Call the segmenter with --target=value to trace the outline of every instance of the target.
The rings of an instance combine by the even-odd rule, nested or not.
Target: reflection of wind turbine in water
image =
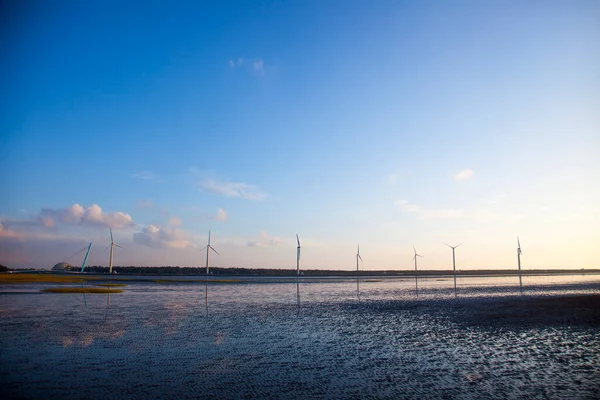
[[[297,240],[297,276],[299,276],[299,265],[300,257],[301,247],[299,239],[298,234],[296,234]]]
[[[452,249],[453,265],[454,284],[455,298],[457,295],[457,291],[456,276],[456,272],[455,253],[455,249],[464,243],[461,243],[455,246],[452,246],[446,243],[444,243],[444,244]]]
[[[112,274],[113,264],[113,251],[115,246],[120,248],[124,248],[123,247],[119,245],[114,243],[112,231],[111,227],[110,229],[109,227],[111,239],[110,248],[109,268],[109,274]]]
[[[92,245],[91,241],[88,246],[86,254],[82,263],[81,271],[79,272],[83,273],[89,254]],[[82,293],[84,301],[85,306],[87,309],[87,301],[85,292],[83,293]],[[84,284],[83,281],[81,286],[83,289],[84,285]]]
[[[297,279],[297,313],[298,317],[300,313],[300,296],[299,283],[299,279]]]
[[[423,256],[418,254],[414,245],[413,246],[414,254],[413,261],[414,259],[415,273],[415,281],[416,293],[418,296],[418,286],[417,267],[417,257],[419,257],[423,258]]]
[[[517,250],[518,265],[519,277],[520,290],[522,294],[522,284],[521,265],[521,257],[522,251],[521,249],[519,237],[517,236],[518,245]]]
[[[205,280],[205,305],[206,317],[208,317],[208,280]]]
[[[217,255],[221,255],[211,246],[210,242],[211,240],[211,232],[209,231],[207,247],[206,245],[203,249],[206,249],[206,274],[208,278],[209,272],[209,254],[210,250],[214,251]]]

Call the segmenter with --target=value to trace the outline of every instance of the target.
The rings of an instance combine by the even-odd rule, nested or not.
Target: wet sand
[[[496,327],[503,326],[512,327],[525,326],[529,327],[536,326],[600,326],[600,294],[587,295],[547,296],[502,298],[496,299],[458,300],[454,308],[453,322],[481,326],[491,326]]]

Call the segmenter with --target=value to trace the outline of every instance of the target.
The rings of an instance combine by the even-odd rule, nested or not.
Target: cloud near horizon
[[[104,212],[100,206],[93,204],[85,208],[79,204],[76,203],[71,206],[61,209],[57,209],[45,208],[40,211],[37,218],[41,225],[47,228],[51,228],[55,227],[57,223],[61,223],[71,225],[85,225],[105,228],[120,229],[134,226],[135,224],[131,216],[122,212]]]
[[[472,178],[474,174],[474,171],[471,169],[465,169],[459,172],[454,175],[454,180],[457,181],[463,181],[468,180]]]
[[[182,249],[185,248],[195,247],[193,243],[189,240],[189,235],[182,230],[177,228],[161,228],[155,225],[151,224],[146,226],[139,232],[134,233],[133,238],[135,243],[147,246],[153,248],[163,248],[165,247]]]
[[[227,197],[232,197],[250,200],[256,200],[260,201],[266,199],[266,194],[257,186],[239,182],[223,182],[212,179],[205,179],[199,183],[200,188],[208,192],[221,195]]]
[[[247,244],[248,247],[264,247],[277,246],[282,243],[282,239],[277,237],[272,237],[268,235],[265,231],[261,231],[258,237],[254,240],[249,241]]]

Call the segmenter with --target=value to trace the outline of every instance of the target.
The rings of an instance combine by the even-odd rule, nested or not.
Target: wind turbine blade
[[[360,255],[360,254],[357,255],[358,257],[361,261],[362,262],[364,262],[361,256]]]
[[[211,247],[213,246],[208,246],[208,248],[209,248],[213,251],[218,255],[221,255],[213,248]]]
[[[296,235],[297,239],[298,247],[300,247],[300,243],[299,238],[297,233]]]
[[[413,244],[413,249],[415,254],[417,254],[415,246]]]
[[[520,248],[520,241],[518,236],[517,235],[518,244],[518,248]]]
[[[451,248],[453,248],[453,247],[445,242],[442,242],[442,243]]]
[[[209,229],[208,242],[208,246],[210,246],[211,234],[211,233]]]
[[[112,243],[114,242],[113,237],[112,230],[113,229],[109,228],[110,232],[111,242]]]
[[[462,245],[464,242],[462,242],[456,246],[454,247],[456,248]]]
[[[115,247],[120,247],[118,248],[125,249],[123,247],[117,244],[114,244]]]

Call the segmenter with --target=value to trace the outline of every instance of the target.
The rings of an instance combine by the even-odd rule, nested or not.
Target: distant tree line
[[[6,272],[11,270],[7,267],[1,264],[0,265],[0,272]]]
[[[452,270],[423,270],[415,272],[414,270],[377,270],[361,271],[308,269],[300,271],[302,276],[413,276],[429,276],[452,275]],[[206,267],[161,266],[157,267],[141,266],[114,266],[112,270],[118,274],[135,275],[206,275]],[[296,269],[277,269],[230,267],[210,267],[210,274],[217,276],[227,275],[254,276],[296,276]],[[496,270],[482,269],[478,270],[457,271],[457,275],[465,276],[474,275],[511,275],[516,274],[517,270]],[[584,272],[600,272],[600,270],[573,270],[565,269],[553,270],[523,270],[522,275],[572,274],[577,271]],[[103,266],[87,266],[85,272],[108,274],[110,268]],[[71,271],[79,271],[80,267],[71,267]]]

